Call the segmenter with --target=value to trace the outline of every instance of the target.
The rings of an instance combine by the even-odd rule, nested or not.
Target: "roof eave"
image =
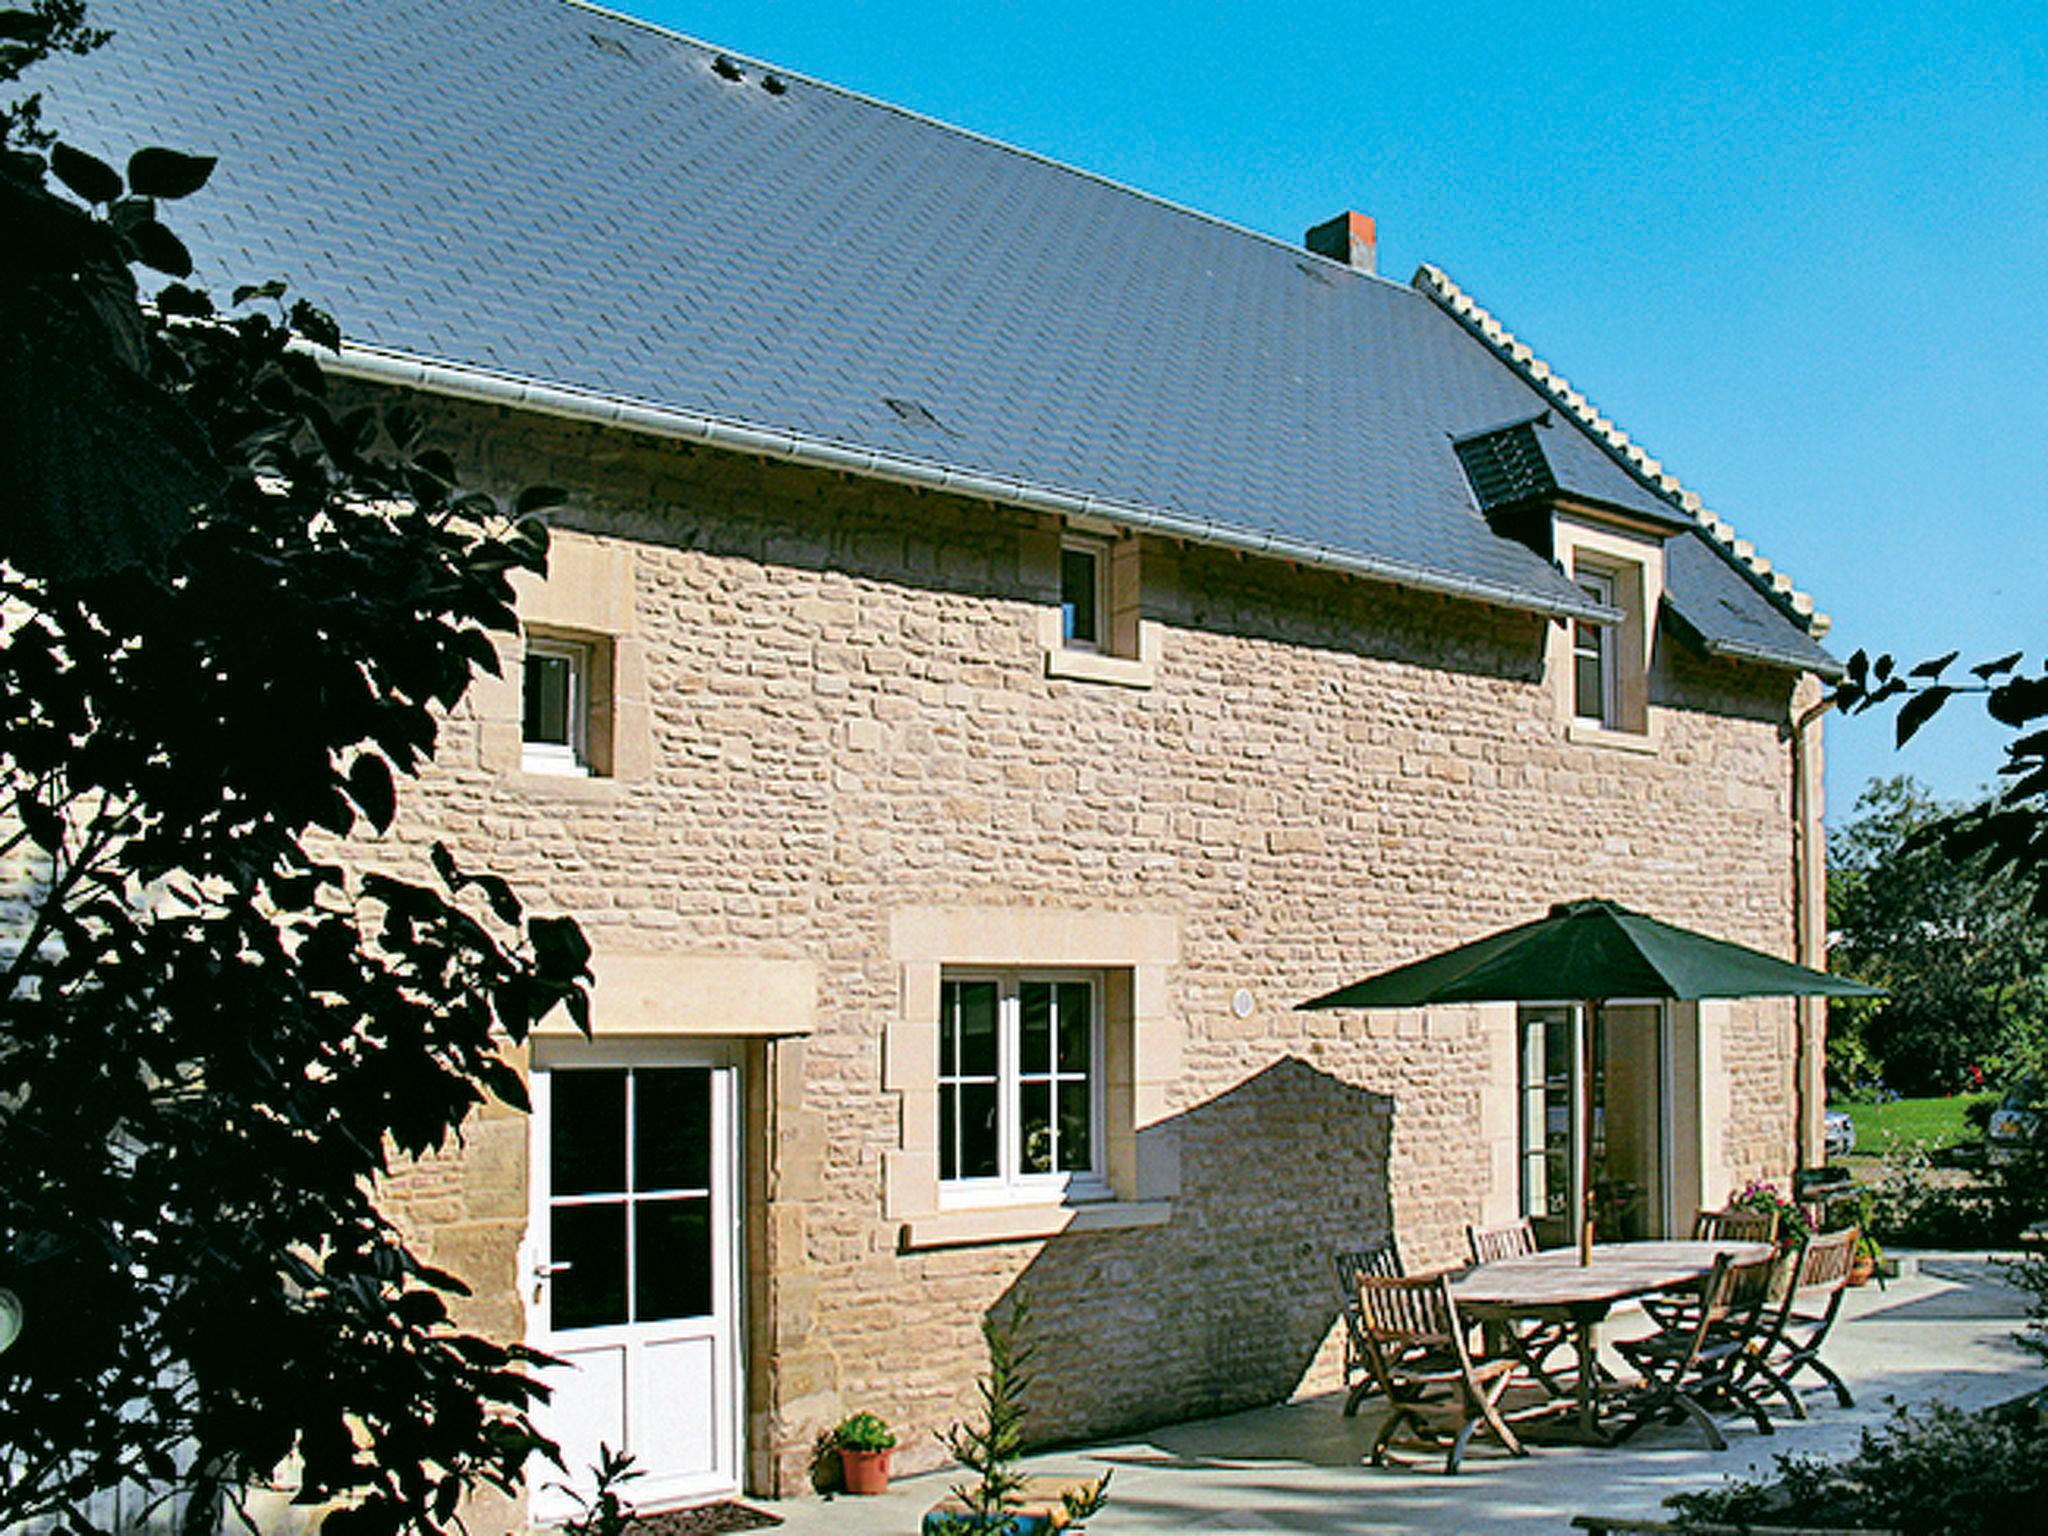
[[[1812,673],[1826,682],[1834,682],[1846,674],[1843,665],[1816,644],[1811,655],[1765,644],[1707,635],[1667,598],[1662,612],[1677,623],[1686,641],[1700,653],[1712,659],[1747,662],[1800,673]]]
[[[592,391],[576,389],[362,343],[344,342],[339,355],[301,343],[328,371],[343,377],[616,428],[920,488],[972,497],[1057,516],[1095,518],[1162,536],[1296,563],[1547,617],[1615,623],[1620,615],[1588,598],[1526,590],[1209,521],[1167,509],[1079,492],[815,436]]]

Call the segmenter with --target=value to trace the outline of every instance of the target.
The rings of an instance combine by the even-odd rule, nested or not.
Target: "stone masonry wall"
[[[849,1410],[872,1407],[895,1423],[909,1466],[934,1461],[932,1433],[970,1409],[982,1317],[1024,1286],[1040,1322],[1039,1437],[1097,1433],[1276,1397],[1331,1371],[1328,1252],[1397,1230],[1411,1268],[1456,1261],[1493,1179],[1477,1127],[1490,1065],[1479,1012],[1296,1014],[1291,1005],[1334,985],[1592,893],[1787,955],[1793,942],[1788,676],[1661,648],[1653,687],[1662,747],[1654,756],[1568,742],[1542,664],[1545,624],[1535,618],[1196,548],[1144,546],[1145,610],[1165,628],[1156,686],[1140,691],[1046,677],[1036,622],[1057,591],[1021,557],[1033,521],[1003,508],[442,403],[438,437],[499,486],[546,481],[574,491],[564,525],[628,541],[653,719],[653,771],[635,783],[550,781],[487,767],[475,718],[462,714],[380,858],[411,860],[433,837],[510,878],[535,909],[573,911],[598,943],[804,958],[819,967],[817,1033],[776,1047],[778,1162],[750,1219],[768,1266],[752,1321],[754,1483],[800,1490],[815,1434]],[[900,1000],[888,918],[899,907],[1000,904],[1174,914],[1183,942],[1168,1001],[1186,1026],[1185,1072],[1171,1109],[1181,1136],[1182,1190],[1165,1227],[906,1253],[883,1209],[883,1154],[899,1142],[899,1108],[882,1089],[882,1039]],[[393,1202],[476,1285],[490,1327],[517,1329],[512,1277],[525,1200],[517,1121],[491,1121],[460,1159],[397,1180]],[[1722,1041],[1733,1094],[1726,1144],[1730,1180],[1785,1174],[1792,1135],[1790,1005],[1736,1005]]]

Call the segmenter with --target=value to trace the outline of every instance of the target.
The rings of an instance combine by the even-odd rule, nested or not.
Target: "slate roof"
[[[222,156],[213,183],[173,217],[213,288],[276,277],[337,312],[349,337],[371,353],[717,423],[994,485],[1055,494],[1193,536],[1291,554],[1542,611],[1585,611],[1585,596],[1534,551],[1491,530],[1475,502],[1452,441],[1554,403],[1435,299],[1028,153],[567,0],[95,0],[92,19],[117,37],[89,61],[53,63],[44,82],[49,117],[72,141],[113,158],[150,141]],[[1673,561],[1668,597],[1700,639],[1789,666],[1835,668],[1788,609],[1692,530],[1673,541],[1699,548]],[[1542,434],[1551,474],[1572,495],[1670,521],[1674,505],[1575,421]]]

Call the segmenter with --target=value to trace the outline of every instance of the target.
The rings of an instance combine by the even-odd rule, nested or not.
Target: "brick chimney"
[[[1347,211],[1330,220],[1307,230],[1304,238],[1307,249],[1366,273],[1376,273],[1376,233],[1374,220],[1369,216],[1353,211]]]

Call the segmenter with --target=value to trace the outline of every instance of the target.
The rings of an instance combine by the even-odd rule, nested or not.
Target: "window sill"
[[[1575,718],[1567,722],[1567,740],[1573,743],[1644,755],[1656,755],[1661,748],[1657,732],[1635,732],[1609,727],[1585,719]]]
[[[538,798],[545,797],[589,803],[608,803],[616,797],[618,781],[609,777],[541,770],[523,766],[510,776],[519,789]]]
[[[1113,1200],[1069,1205],[997,1206],[950,1210],[909,1219],[902,1224],[901,1245],[904,1250],[1028,1241],[1074,1232],[1105,1231],[1166,1225],[1172,1216],[1171,1200]]]
[[[1046,673],[1048,677],[1107,684],[1137,689],[1150,689],[1155,683],[1155,666],[1150,660],[1122,657],[1063,647],[1048,647],[1046,653]]]

